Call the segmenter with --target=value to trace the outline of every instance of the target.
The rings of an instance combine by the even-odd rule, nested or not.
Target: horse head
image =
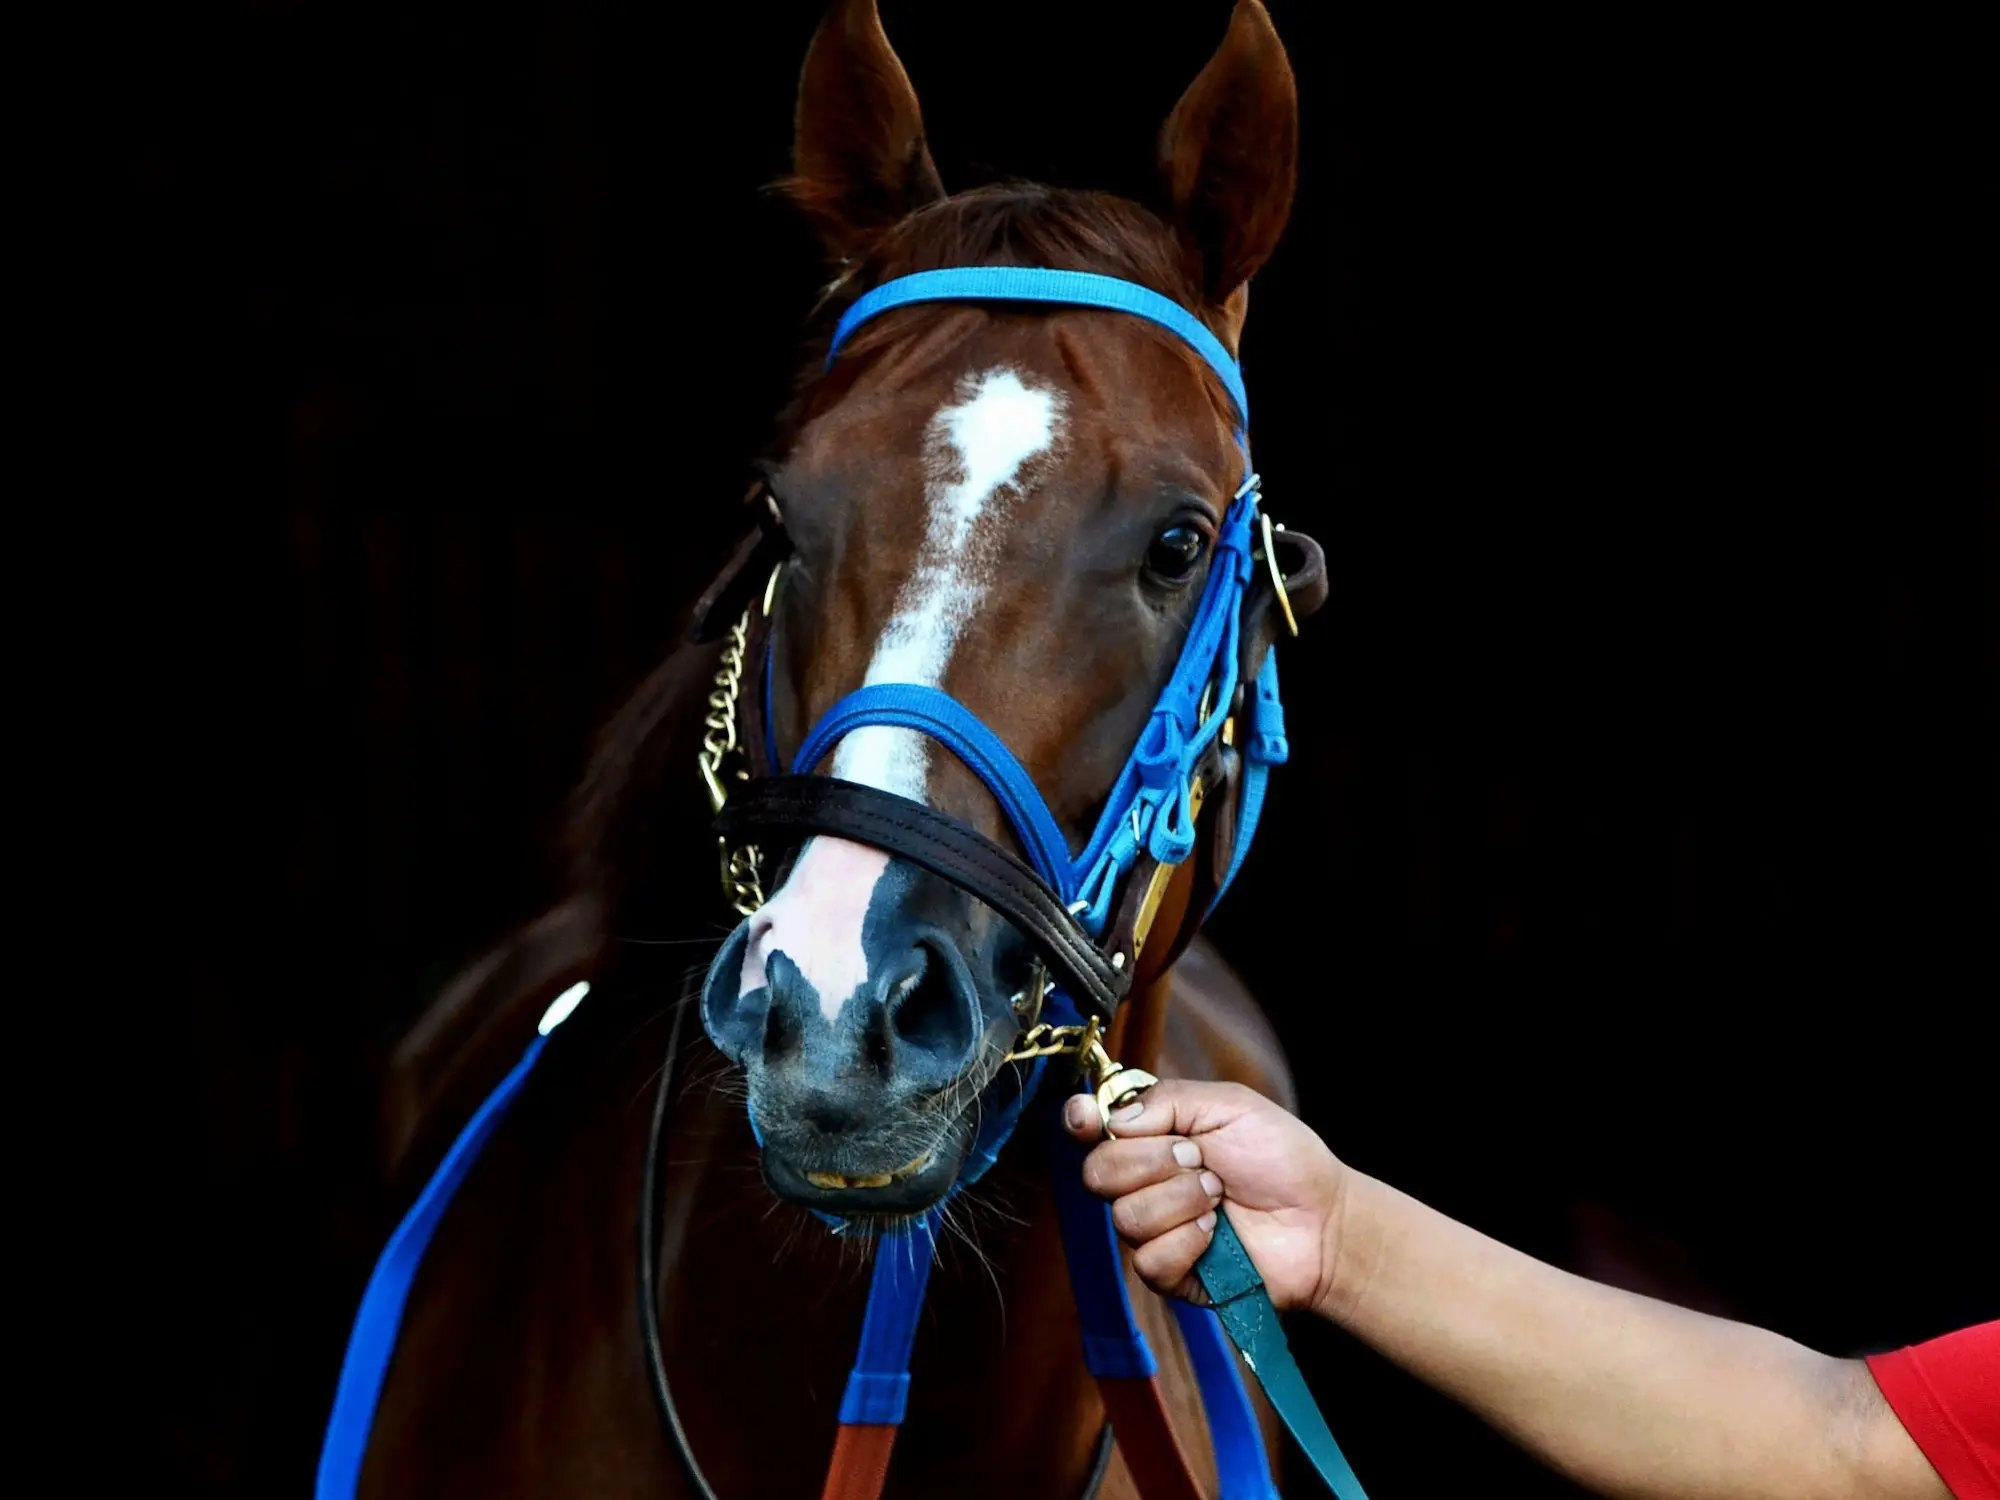
[[[864,684],[913,683],[942,689],[997,733],[1034,782],[1073,848],[1088,836],[1177,659],[1207,573],[1211,547],[1245,471],[1230,394],[1185,343],[1141,319],[1095,309],[943,303],[896,308],[868,322],[803,387],[765,480],[794,549],[774,596],[769,632],[769,722],[780,757],[790,758],[827,708]],[[935,872],[865,843],[812,836],[770,871],[770,899],[731,934],[706,975],[701,1012],[712,1040],[744,1070],[767,1178],[780,1196],[821,1211],[900,1218],[937,1204],[957,1179],[1037,981],[1035,955],[1012,924]],[[947,196],[927,146],[918,101],[869,0],[838,0],[816,32],[801,76],[791,188],[839,272],[829,300],[844,304],[888,279],[957,265],[1033,266],[1118,276],[1174,299],[1234,351],[1244,319],[1248,279],[1271,253],[1288,213],[1295,179],[1296,100],[1286,55],[1259,0],[1238,0],[1224,42],[1172,111],[1160,134],[1157,199],[1148,205],[1095,193],[1008,184]],[[791,765],[920,801],[1013,848],[1014,834],[982,780],[917,730],[872,724],[848,732],[814,765]]]

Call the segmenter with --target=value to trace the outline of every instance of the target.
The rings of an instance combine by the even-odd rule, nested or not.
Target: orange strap
[[[884,1488],[893,1447],[899,1430],[895,1425],[854,1424],[840,1426],[821,1500],[879,1500]]]
[[[1174,1429],[1159,1378],[1098,1378],[1097,1386],[1121,1453],[1144,1500],[1204,1500],[1191,1463]]]

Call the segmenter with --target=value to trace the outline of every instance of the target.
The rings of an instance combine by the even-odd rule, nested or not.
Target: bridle
[[[699,769],[715,811],[726,897],[737,911],[760,904],[762,843],[827,833],[874,845],[932,870],[995,908],[1032,944],[1080,1011],[1107,1024],[1135,980],[1169,881],[1180,871],[1203,884],[1171,942],[1152,949],[1149,974],[1163,973],[1231,883],[1254,836],[1269,771],[1288,757],[1273,641],[1325,601],[1327,585],[1320,547],[1262,515],[1258,479],[1247,463],[1247,402],[1235,361],[1205,325],[1172,300],[1134,283],[1081,272],[989,267],[923,272],[887,283],[855,302],[835,330],[829,365],[855,328],[888,310],[927,301],[1019,302],[1100,308],[1136,314],[1179,336],[1213,369],[1235,406],[1246,465],[1215,542],[1207,581],[1179,660],[1111,791],[1091,838],[1075,857],[1040,792],[999,735],[938,687],[905,683],[865,685],[834,704],[806,734],[788,771],[777,745],[769,710],[773,606],[791,544],[770,510],[697,607],[692,637],[698,642],[727,638],[708,713]],[[869,724],[916,730],[951,750],[992,793],[1026,856],[1025,862],[975,830],[917,801],[811,773],[844,735]],[[1204,805],[1213,808],[1206,857],[1196,861],[1196,820]]]
[[[765,851],[826,834],[873,846],[939,875],[1008,919],[1036,953],[1036,973],[1016,1003],[1023,1030],[1008,1058],[1032,1070],[1014,1098],[987,1111],[954,1193],[986,1171],[1027,1110],[1053,1057],[1075,1054],[1103,1121],[1158,1079],[1112,1060],[1104,1036],[1124,996],[1167,971],[1236,876],[1256,830],[1269,772],[1288,757],[1274,643],[1324,602],[1328,585],[1318,544],[1269,520],[1247,450],[1247,398],[1236,362],[1206,326],[1176,302],[1138,284],[1081,272],[985,267],[922,272],[878,286],[849,307],[830,342],[829,367],[855,327],[893,308],[935,301],[1084,306],[1140,316],[1175,334],[1209,366],[1231,398],[1245,471],[1225,514],[1183,650],[1082,851],[1075,854],[1038,788],[998,734],[939,687],[912,683],[867,684],[834,703],[806,733],[788,768],[777,743],[770,702],[775,607],[791,546],[772,505],[695,611],[694,640],[723,642],[697,766],[712,804],[723,896],[744,917],[762,906]],[[1083,1194],[1073,1163],[1057,1150],[1056,1186],[1067,1257],[1085,1327],[1087,1356],[1110,1413],[1086,1495],[1102,1480],[1112,1425],[1127,1431],[1126,1456],[1149,1500],[1199,1494],[1152,1380],[1154,1365],[1128,1305],[1107,1206]],[[880,1254],[825,1500],[865,1500],[879,1493],[902,1408],[912,1339],[931,1247],[911,1254]],[[908,797],[813,772],[846,734],[871,725],[918,731],[951,751],[994,796],[1025,859],[957,819]],[[1175,1304],[1210,1418],[1226,1495],[1272,1492],[1267,1462],[1230,1350],[1210,1312]],[[655,1175],[681,1021],[677,1014],[669,1063],[662,1073],[641,1207],[640,1318],[656,1399],[691,1483],[711,1495],[677,1418],[658,1341],[652,1226],[658,1212]],[[1222,1215],[1205,1268],[1219,1314],[1247,1355],[1292,1364],[1253,1268]],[[1280,1408],[1338,1494],[1354,1480],[1309,1396]],[[933,1234],[936,1208],[907,1233]],[[1207,843],[1196,838],[1202,812],[1211,810]],[[1172,911],[1165,942],[1154,929]]]
[[[700,772],[712,803],[724,897],[742,915],[763,904],[763,850],[823,833],[867,843],[934,871],[1006,917],[1035,950],[1039,970],[1016,1004],[1024,1030],[1010,1056],[1025,1065],[1022,1086],[1005,1106],[986,1110],[954,1192],[987,1170],[1017,1126],[1032,1116],[1041,1131],[1087,1361],[1107,1413],[1086,1495],[1094,1493],[1108,1465],[1113,1429],[1145,1500],[1202,1500],[1129,1300],[1109,1207],[1081,1186],[1081,1151],[1058,1126],[1053,1091],[1040,1089],[1057,1057],[1076,1057],[1104,1118],[1158,1080],[1110,1058],[1105,1031],[1124,995],[1165,973],[1236,876],[1259,822],[1269,771],[1288,757],[1273,642],[1326,598],[1325,562],[1317,544],[1264,518],[1247,448],[1247,401],[1236,361],[1198,318],[1163,295],[1128,281],[1071,271],[983,267],[926,272],[885,283],[855,301],[834,331],[829,365],[855,327],[889,309],[921,302],[963,301],[1085,307],[1136,315],[1169,330],[1201,357],[1231,396],[1245,462],[1181,656],[1081,853],[1073,855],[1039,791],[997,734],[939,689],[907,683],[864,687],[834,705],[808,733],[786,770],[768,713],[770,635],[789,539],[769,518],[750,535],[695,610],[694,640],[724,643],[705,713]],[[1170,1303],[1202,1395],[1225,1500],[1275,1495],[1261,1433],[1237,1364],[1238,1350],[1338,1500],[1362,1500],[1361,1490],[1297,1371],[1269,1299],[1224,1210],[1196,1270],[1212,1306]],[[573,985],[550,1005],[524,1055],[470,1119],[378,1257],[350,1335],[316,1477],[319,1500],[354,1496],[406,1303],[431,1237],[463,1180],[588,985]],[[844,1397],[824,1500],[876,1500],[907,1400],[909,1362],[932,1260],[937,1208],[905,1228],[911,1254],[876,1254],[861,1342]],[[995,796],[1027,860],[925,804],[810,772],[843,735],[867,724],[916,729],[952,750]],[[659,1172],[686,1003],[676,1009],[649,1132],[638,1215],[640,1330],[656,1405],[696,1493],[713,1498],[674,1406],[657,1324]]]

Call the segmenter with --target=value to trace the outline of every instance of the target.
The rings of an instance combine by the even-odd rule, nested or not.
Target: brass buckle
[[[1148,939],[1164,897],[1180,865],[1158,865],[1152,873],[1133,926],[1132,941],[1135,962]],[[1198,820],[1204,802],[1205,790],[1201,777],[1197,776],[1190,780],[1188,791],[1191,817]]]
[[[1274,532],[1284,529],[1281,525],[1275,526],[1268,514],[1260,510],[1259,515],[1263,546],[1263,554],[1273,585],[1276,598],[1280,606],[1291,636],[1299,636],[1299,627],[1290,602],[1285,579],[1277,563],[1273,541]]]

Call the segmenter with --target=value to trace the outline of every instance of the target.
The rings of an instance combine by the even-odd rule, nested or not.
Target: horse
[[[895,1229],[932,1214],[942,1227],[899,1440],[870,1458],[891,1495],[1137,1496],[1149,1462],[1087,1369],[1061,1256],[1045,1141],[1022,1131],[968,1192],[954,1193],[987,1119],[1024,1075],[1017,1047],[1049,989],[1044,953],[992,905],[908,853],[830,832],[759,850],[717,841],[709,816],[738,790],[721,752],[744,738],[783,761],[846,694],[872,683],[927,683],[996,729],[1073,847],[1090,831],[1174,668],[1247,461],[1237,400],[1185,341],[1116,311],[945,302],[894,308],[812,355],[747,506],[758,527],[695,613],[689,641],[654,672],[604,730],[569,815],[569,893],[447,987],[395,1053],[385,1093],[385,1128],[400,1173],[430,1166],[527,1034],[590,990],[516,1093],[440,1216],[409,1291],[358,1477],[369,1500],[422,1495],[810,1495],[852,1430],[835,1420],[874,1257],[915,1253]],[[1259,0],[1237,0],[1223,41],[1162,126],[1155,202],[1012,182],[947,194],[929,153],[917,98],[869,0],[835,0],[812,39],[800,78],[789,196],[815,229],[835,274],[821,311],[830,318],[888,281],[951,267],[1034,267],[1112,277],[1173,301],[1232,352],[1247,316],[1247,284],[1280,239],[1295,188],[1296,95],[1284,48]],[[1112,965],[1130,986],[1101,1045],[1145,1069],[1241,1082],[1289,1106],[1294,1087],[1272,1026],[1198,926],[1232,856],[1225,832],[1180,865],[1140,866],[1119,906],[1139,927]],[[918,730],[870,722],[829,747],[832,776],[924,805],[1005,849],[1020,840],[983,779]],[[1159,1397],[1201,1494],[1218,1479],[1188,1347],[1165,1306],[1131,1279],[1132,1306],[1160,1362]],[[620,943],[666,918],[699,942],[717,906],[688,898],[688,871],[712,873],[719,854],[725,893],[742,918],[685,985],[659,972],[689,950]],[[672,1425],[664,1428],[645,1371],[653,1339]],[[1257,1397],[1267,1465],[1278,1428]],[[1273,560],[1268,603],[1293,583]],[[1241,795],[1218,775],[1212,805]]]

